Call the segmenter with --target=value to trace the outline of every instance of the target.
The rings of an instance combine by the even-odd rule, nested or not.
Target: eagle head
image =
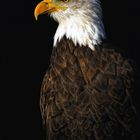
[[[52,17],[59,23],[56,33],[54,37],[54,46],[57,46],[57,42],[61,40],[64,35],[69,39],[71,39],[75,44],[76,46],[77,42],[80,46],[87,46],[94,50],[94,45],[100,44],[101,40],[105,38],[104,26],[102,22],[102,12],[99,0],[42,0],[36,7],[34,11],[34,15],[36,20],[37,20],[39,15],[47,13]]]

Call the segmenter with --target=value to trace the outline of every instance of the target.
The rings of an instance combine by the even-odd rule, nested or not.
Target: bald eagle
[[[36,20],[40,14],[48,13],[53,19],[59,23],[57,30],[54,37],[54,45],[52,53],[50,65],[46,73],[42,84],[40,100],[40,105],[43,122],[47,130],[47,139],[50,140],[132,140],[136,113],[135,108],[132,101],[134,77],[134,69],[131,63],[120,53],[114,49],[108,47],[108,45],[104,44],[104,40],[106,37],[104,27],[102,20],[102,11],[99,0],[42,0],[36,7],[34,13]]]

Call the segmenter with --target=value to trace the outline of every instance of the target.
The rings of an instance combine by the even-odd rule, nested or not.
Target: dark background
[[[41,118],[39,107],[39,100],[41,83],[46,70],[49,65],[49,61],[52,49],[53,39],[57,25],[52,19],[45,15],[40,16],[38,21],[35,21],[33,13],[34,13],[34,9],[39,0],[22,0],[13,1],[11,0],[1,4],[0,27],[0,32],[1,36],[0,39],[1,44],[0,45],[1,51],[0,51],[2,63],[0,63],[2,72],[1,73],[1,77],[2,85],[0,94],[2,95],[1,102],[1,117],[2,117],[0,125],[2,127],[0,137],[2,136],[1,140],[43,140],[44,130],[43,132]],[[126,51],[130,58],[134,60],[137,64],[138,69],[140,66],[140,57],[139,53],[140,49],[139,40],[139,29],[140,24],[139,19],[139,13],[140,13],[138,0],[102,0],[102,4],[104,19],[105,28],[107,33],[108,41],[116,45],[117,45],[125,51]],[[137,107],[138,114],[140,107],[140,96],[137,90],[138,94],[136,94],[135,103]],[[137,133],[139,134],[140,130],[139,124],[137,124]]]

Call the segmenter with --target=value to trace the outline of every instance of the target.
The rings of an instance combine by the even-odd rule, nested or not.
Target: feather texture
[[[45,125],[46,125],[48,138],[50,140],[131,140],[131,134],[133,134],[133,127],[135,120],[135,109],[133,106],[131,97],[133,93],[133,69],[131,65],[127,59],[123,58],[121,54],[117,52],[112,49],[107,48],[98,46],[96,50],[94,51],[87,47],[83,47],[75,46],[73,42],[64,37],[57,45],[58,46],[53,49],[50,66],[44,78],[41,91],[41,95],[40,102],[42,117]]]
[[[77,43],[79,46],[86,46],[93,50],[95,49],[94,46],[100,44],[101,44],[102,40],[106,38],[105,35],[105,31],[104,26],[102,20],[102,10],[100,5],[99,0],[88,0],[90,1],[84,0],[80,0],[78,1],[77,0],[67,3],[68,8],[66,9],[68,10],[61,10],[56,12],[52,12],[51,15],[59,24],[56,32],[54,38],[54,46],[55,48],[58,41],[59,43],[61,39],[65,36],[69,39],[71,39],[74,43],[76,47]]]

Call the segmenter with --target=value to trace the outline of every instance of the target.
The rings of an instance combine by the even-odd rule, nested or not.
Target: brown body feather
[[[50,66],[44,78],[42,86],[41,95],[41,109],[43,121],[47,128],[47,135],[49,140],[131,140],[131,135],[133,132],[133,126],[135,118],[135,109],[132,103],[131,97],[133,93],[133,69],[129,62],[121,56],[121,54],[116,52],[112,49],[108,49],[103,47],[103,46],[95,51],[90,50],[88,47],[83,47],[75,46],[72,41],[65,38],[63,38],[53,50]]]

